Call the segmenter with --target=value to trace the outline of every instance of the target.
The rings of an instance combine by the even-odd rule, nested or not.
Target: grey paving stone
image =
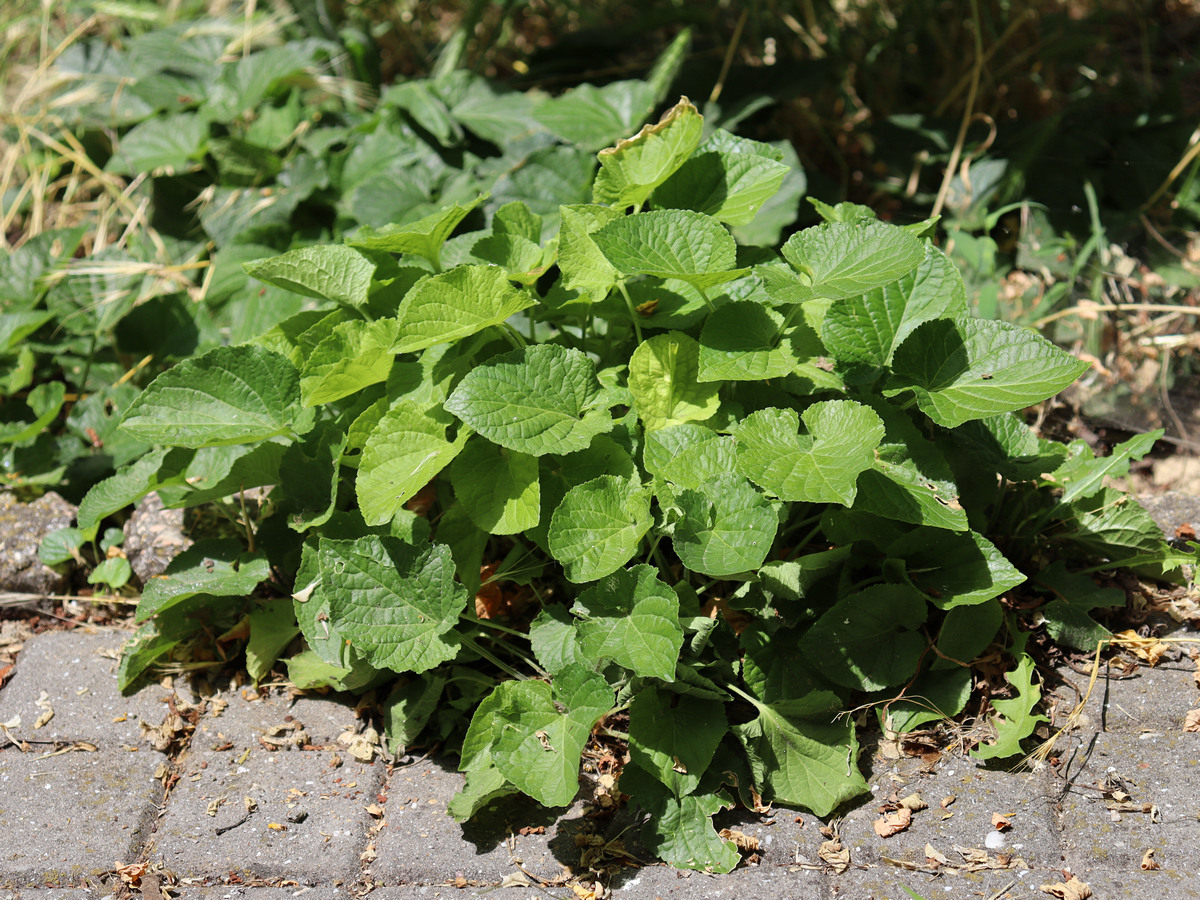
[[[1044,900],[1050,895],[1039,891],[1039,885],[1063,881],[1061,873],[1030,869],[1017,869],[971,873],[950,873],[933,875],[886,866],[851,871],[830,877],[831,889],[826,897],[835,900],[913,900],[906,887],[927,900],[987,900],[994,897],[1009,900],[1016,898],[1040,898]]]
[[[347,761],[339,767],[331,767],[332,751],[270,751],[256,749],[245,759],[231,752],[202,751],[188,756],[152,843],[152,856],[178,877],[222,877],[231,873],[244,877],[296,879],[303,885],[328,885],[336,881],[350,882],[360,871],[359,853],[364,849],[373,820],[365,808],[377,801],[383,777],[383,765],[365,765]],[[217,830],[234,824],[245,815],[247,796],[257,803],[257,811],[243,824],[218,835]],[[214,816],[207,814],[211,804],[221,801]]]
[[[845,815],[839,827],[843,843],[850,848],[852,864],[885,865],[884,857],[914,864],[925,864],[927,843],[953,861],[960,862],[962,858],[954,847],[985,850],[994,857],[1004,853],[1022,859],[1033,868],[1057,866],[1060,854],[1057,830],[1046,776],[981,768],[973,759],[945,755],[932,773],[923,770],[918,759],[902,759],[891,765],[874,760],[873,798]],[[914,812],[909,828],[884,839],[873,830],[873,823],[883,815],[879,808],[893,795],[900,800],[916,791],[930,808]],[[1012,828],[1000,834],[991,822],[994,813],[1007,817]],[[945,810],[940,806],[942,799],[953,796],[955,800]]]
[[[300,900],[350,900],[354,896],[349,886],[328,886],[254,887],[239,885],[217,885],[200,887],[193,885],[180,885],[175,888],[183,900]]]
[[[336,696],[328,697],[289,696],[285,693],[261,691],[251,687],[223,691],[218,695],[229,704],[218,716],[205,715],[198,724],[192,739],[192,747],[206,749],[231,741],[239,748],[247,746],[260,747],[259,738],[274,726],[302,727],[313,745],[332,744],[341,733],[360,724],[354,713],[353,700]]]
[[[678,898],[701,900],[775,900],[782,897],[813,898],[826,896],[829,889],[824,873],[785,866],[762,865],[738,869],[722,876],[676,870],[662,865],[630,870],[622,878],[614,879],[612,885],[613,896],[619,900],[648,900]]]
[[[1196,787],[1200,780],[1200,735],[1178,732],[1166,734],[1099,734],[1076,737],[1066,759],[1060,805],[1066,864],[1091,886],[1097,897],[1132,896],[1152,890],[1159,898],[1200,898],[1200,829],[1197,825],[1200,803]],[[1094,788],[1114,785],[1118,777],[1126,783],[1131,803],[1156,805],[1160,822],[1144,812],[1108,810],[1115,802]],[[1153,850],[1159,870],[1142,871],[1141,864],[1146,850]]]
[[[1180,660],[1138,669],[1130,678],[1106,678],[1107,669],[1103,668],[1075,726],[1082,732],[1102,731],[1116,733],[1136,734],[1154,731],[1176,731],[1181,730],[1186,713],[1200,704],[1200,693],[1193,678],[1197,667],[1185,654]],[[1089,677],[1067,668],[1058,668],[1055,673],[1065,682],[1075,686],[1076,690],[1064,686],[1052,687],[1055,696],[1052,719],[1056,727],[1063,726],[1088,689]]]
[[[446,811],[448,803],[462,785],[463,777],[454,770],[454,760],[431,760],[393,771],[387,786],[386,824],[375,844],[379,855],[370,872],[385,883],[439,884],[460,875],[469,880],[497,883],[507,875],[518,871],[514,859],[538,877],[549,880],[563,873],[563,866],[577,864],[580,854],[573,840],[585,824],[578,806],[564,817],[563,810],[546,810],[527,798],[511,797],[498,800],[473,820],[461,826]],[[521,828],[545,828],[545,833],[520,835]]]
[[[99,889],[91,890],[79,888],[55,889],[8,889],[0,888],[0,900],[99,900],[111,892]]]
[[[30,638],[17,658],[15,672],[11,680],[0,692],[0,722],[8,722],[16,715],[21,716],[21,726],[10,730],[14,735],[28,739],[73,741],[84,740],[98,744],[103,749],[116,749],[125,746],[141,746],[145,752],[154,753],[143,741],[139,725],[139,718],[152,725],[160,724],[167,712],[163,702],[168,693],[154,685],[130,697],[123,697],[117,688],[115,655],[127,637],[126,633],[114,631],[76,632],[47,632]],[[51,721],[36,731],[32,728],[47,705],[55,713]],[[39,706],[43,691],[47,695]]]
[[[94,876],[135,860],[156,815],[155,803],[162,798],[162,787],[153,775],[162,758],[152,752],[108,750],[91,753],[75,752],[37,760],[35,752],[24,754],[11,747],[0,753],[0,834],[4,848],[0,853],[0,883],[9,886],[77,886],[85,875]]]
[[[1137,498],[1139,502],[1168,536],[1174,537],[1176,527],[1186,523],[1200,524],[1200,497],[1173,491],[1158,495],[1144,495]]]
[[[552,900],[579,900],[569,887],[549,887],[539,886],[498,888],[494,886],[460,888],[449,885],[406,885],[377,888],[369,896],[375,900],[486,900]]]

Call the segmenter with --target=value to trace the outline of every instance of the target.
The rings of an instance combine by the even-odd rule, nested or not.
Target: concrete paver
[[[81,632],[48,632],[28,641],[17,660],[13,677],[0,693],[0,722],[9,722],[18,715],[22,723],[9,729],[14,736],[45,741],[89,741],[107,749],[135,746],[145,748],[138,720],[157,726],[164,718],[166,692],[154,685],[132,696],[122,696],[117,687],[117,654],[129,635],[118,631]],[[53,717],[40,728],[33,727],[46,712],[53,711]]]
[[[164,793],[153,773],[162,760],[150,752],[99,751],[94,753],[74,752],[42,759],[36,751],[24,754],[11,747],[0,753],[0,834],[5,835],[0,856],[0,883],[16,886],[76,885],[84,875],[97,876],[136,859],[157,814],[155,805]]]
[[[268,751],[260,749],[245,757],[228,752],[203,751],[186,758],[183,774],[174,789],[162,821],[154,837],[151,855],[179,877],[224,876],[233,873],[242,878],[288,878],[306,885],[330,884],[334,879],[349,880],[357,874],[372,818],[365,807],[376,803],[383,779],[383,765],[366,765],[350,761],[334,768],[331,751]],[[254,811],[248,817],[247,799],[252,802]]]
[[[1197,858],[1197,818],[1200,813],[1200,734],[1176,732],[1168,733],[1075,735],[1062,749],[1063,777],[1059,806],[1062,825],[1065,864],[1077,873],[1089,873],[1087,878],[1097,896],[1124,896],[1151,890],[1163,898],[1200,897],[1200,862]],[[1145,861],[1147,851],[1153,851],[1153,861]]]
[[[565,815],[563,810],[546,810],[527,798],[514,797],[498,799],[471,822],[461,826],[446,813],[447,805],[464,782],[449,760],[433,760],[393,771],[387,787],[386,824],[377,841],[378,859],[371,868],[371,874],[387,883],[437,884],[459,876],[474,881],[496,882],[519,871],[515,860],[529,872],[548,881],[562,874],[564,864],[573,865],[581,856],[573,838],[583,826],[578,805]]]

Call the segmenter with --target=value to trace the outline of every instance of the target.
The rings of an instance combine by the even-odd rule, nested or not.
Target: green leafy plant
[[[1045,620],[1082,639],[1101,626],[1086,611],[1107,605],[1087,572],[1124,565],[1160,576],[1180,562],[1141,507],[1102,482],[1153,442],[1140,438],[1107,460],[1036,437],[1018,413],[1066,388],[1087,366],[1025,328],[970,316],[960,273],[926,236],[931,223],[902,228],[876,221],[860,207],[815,205],[827,221],[790,236],[779,253],[735,240],[788,177],[780,151],[717,129],[706,137],[698,111],[684,98],[656,123],[600,152],[590,200],[556,208],[557,234],[522,200],[495,206],[483,231],[457,232],[479,199],[246,265],[255,279],[316,301],[250,342],[213,349],[162,374],[124,412],[123,432],[158,448],[91,489],[79,511],[78,530],[91,537],[107,517],[154,489],[171,505],[189,505],[272,484],[257,516],[242,519],[250,538],[198,544],[144,591],[120,674],[125,685],[215,621],[242,615],[251,674],[262,676],[299,632],[303,648],[286,662],[295,685],[359,690],[392,682],[385,708],[390,746],[459,734],[466,785],[449,809],[466,820],[495,797],[520,791],[551,807],[569,804],[578,792],[580,755],[596,740],[627,741],[630,758],[618,785],[650,815],[645,843],[673,865],[728,872],[740,857],[709,820],[735,801],[805,807],[823,816],[865,790],[849,708],[867,699],[895,732],[961,711],[971,695],[970,663],[994,646],[1012,656],[1011,690],[976,753],[983,758],[1014,755],[1037,723],[1038,688],[1012,592],[1042,592]]]

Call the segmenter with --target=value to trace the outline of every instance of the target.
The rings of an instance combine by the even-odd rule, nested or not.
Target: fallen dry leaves
[[[740,830],[725,828],[717,832],[722,839],[733,842],[741,852],[752,853],[758,851],[760,847],[760,843],[758,839],[746,834]]]
[[[1011,830],[1012,825],[1008,818],[998,813],[993,813],[991,819],[991,824],[997,831],[1002,832]]]
[[[1193,709],[1188,712],[1185,717],[1183,727],[1183,732],[1200,732],[1200,709]]]
[[[850,850],[842,844],[839,838],[835,837],[822,843],[818,849],[818,856],[824,862],[837,874],[841,874],[848,870],[850,865]]]
[[[906,830],[911,825],[912,817],[912,810],[906,807],[901,807],[895,811],[888,813],[873,823],[873,829],[880,838],[886,838]]]
[[[1115,642],[1152,667],[1156,665],[1169,650],[1169,645],[1154,638],[1141,637],[1136,631],[1130,629],[1114,634]]]
[[[1062,900],[1085,900],[1093,895],[1089,885],[1079,880],[1073,873],[1066,881],[1054,884],[1044,884],[1039,887],[1040,892],[1049,894]]]
[[[1149,871],[1161,869],[1161,865],[1154,857],[1155,849],[1147,849],[1144,854],[1139,867],[1144,871]]]

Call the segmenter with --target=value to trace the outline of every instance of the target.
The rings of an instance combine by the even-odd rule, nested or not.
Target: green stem
[[[715,307],[705,290],[701,287],[697,285],[696,288],[699,293],[706,304],[710,312],[715,312]]]
[[[757,707],[762,707],[761,701],[732,684],[727,684],[722,686],[727,690],[747,700]]]
[[[460,635],[460,641],[501,670],[515,679],[520,680],[527,680],[528,676],[524,675],[508,664],[500,659],[489,651],[485,650],[478,642],[465,635]]]
[[[791,324],[795,316],[802,311],[802,307],[799,303],[792,306],[788,313],[785,315],[784,319],[771,343],[771,349],[775,349],[779,344],[784,334]]]
[[[528,345],[523,336],[514,328],[509,323],[505,322],[499,326],[502,332],[515,349],[522,349]]]
[[[493,629],[497,631],[524,639],[529,641],[529,635],[525,633],[500,625],[490,620],[481,619],[465,611],[459,614],[461,618],[474,624]]]
[[[643,342],[643,337],[640,325],[640,318],[634,306],[623,281],[616,284],[623,297],[635,332],[636,340],[639,345]]]

